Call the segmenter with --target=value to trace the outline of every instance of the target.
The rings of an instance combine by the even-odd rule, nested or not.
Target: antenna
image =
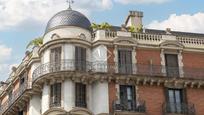
[[[74,0],[67,0],[66,2],[68,3],[69,7],[68,9],[73,9],[71,7],[74,2]]]

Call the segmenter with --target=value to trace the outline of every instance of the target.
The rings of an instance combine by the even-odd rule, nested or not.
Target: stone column
[[[49,103],[50,99],[49,101],[50,97],[50,86],[46,83],[44,83],[42,94],[41,107],[42,105],[42,114],[48,110],[49,108]]]

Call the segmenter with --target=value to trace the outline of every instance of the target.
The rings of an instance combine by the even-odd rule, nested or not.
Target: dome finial
[[[69,8],[71,10],[72,9],[71,6],[74,2],[74,0],[67,0],[67,2],[69,6],[68,10]]]

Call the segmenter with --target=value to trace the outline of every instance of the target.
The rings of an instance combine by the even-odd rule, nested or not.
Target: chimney
[[[136,28],[140,27],[141,25],[142,27],[142,24],[143,12],[139,11],[129,11],[129,14],[127,18],[125,23],[126,27],[134,26]]]

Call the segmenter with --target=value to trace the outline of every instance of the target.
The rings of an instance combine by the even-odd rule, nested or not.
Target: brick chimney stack
[[[137,28],[138,27],[142,25],[143,12],[139,11],[129,11],[129,14],[127,18],[125,23],[126,27],[128,27],[133,26]]]

